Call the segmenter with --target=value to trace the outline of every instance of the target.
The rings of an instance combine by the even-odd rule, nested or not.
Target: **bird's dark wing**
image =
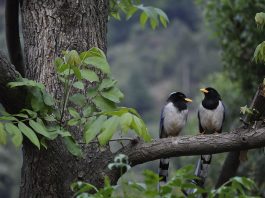
[[[199,132],[202,133],[204,131],[201,125],[200,117],[199,112],[198,110],[198,114],[196,115],[198,115],[199,127]]]
[[[226,107],[225,106],[222,101],[223,109],[224,107],[223,117],[222,126],[225,120]]]
[[[221,129],[217,132],[220,133],[222,132],[223,125],[225,120],[225,114],[226,110],[225,106],[221,100],[221,103],[223,107],[224,111],[223,112],[223,117]]]
[[[159,138],[165,138],[164,125],[164,118],[163,111],[164,113],[164,108],[162,108],[160,116],[160,123],[159,134]]]

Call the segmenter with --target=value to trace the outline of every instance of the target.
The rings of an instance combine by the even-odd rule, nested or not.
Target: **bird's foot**
[[[204,131],[201,132],[200,131],[198,135],[205,135],[207,133]]]

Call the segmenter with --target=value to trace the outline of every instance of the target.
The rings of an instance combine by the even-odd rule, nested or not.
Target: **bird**
[[[166,103],[162,109],[160,119],[160,127],[159,138],[163,138],[172,137],[178,136],[186,124],[188,113],[187,103],[192,102],[192,100],[191,99],[186,97],[184,93],[178,92],[174,92],[169,95],[169,96],[166,102]],[[159,172],[159,176],[161,179],[159,183],[159,187],[165,184],[168,176],[169,158],[162,158],[164,159],[160,159]]]
[[[198,111],[199,129],[200,133],[205,134],[221,133],[222,131],[223,125],[225,118],[225,108],[220,95],[215,89],[211,87],[206,87],[208,88],[203,88],[199,90],[204,93],[204,98],[199,106]],[[195,175],[200,178],[199,180],[194,183],[197,183],[200,187],[204,187],[204,184],[208,174],[208,170],[211,162],[212,156],[213,155],[201,155],[200,159],[198,161],[197,166],[195,171]]]

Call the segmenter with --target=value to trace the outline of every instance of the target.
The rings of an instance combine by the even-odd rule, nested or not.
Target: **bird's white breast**
[[[221,129],[223,121],[224,111],[224,107],[221,101],[219,101],[219,103],[216,109],[210,110],[203,107],[202,104],[200,104],[199,109],[200,123],[202,127],[205,131],[207,133],[212,133],[217,132]]]
[[[164,122],[164,130],[168,137],[169,136],[177,136],[185,125],[186,123],[188,113],[188,109],[180,111],[176,108],[172,102],[169,102],[164,108],[163,112]]]

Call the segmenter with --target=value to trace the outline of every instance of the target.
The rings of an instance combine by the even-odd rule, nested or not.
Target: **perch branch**
[[[130,144],[117,152],[123,153],[129,156],[129,159],[132,166],[154,160],[167,157],[189,156],[193,155],[212,154],[233,151],[238,151],[248,149],[259,148],[265,146],[265,127],[261,128],[257,129],[247,128],[249,129],[240,128],[230,133],[215,134],[207,135],[185,136],[176,137],[170,138],[159,139],[155,140],[150,143],[146,143],[140,142],[135,144]]]

